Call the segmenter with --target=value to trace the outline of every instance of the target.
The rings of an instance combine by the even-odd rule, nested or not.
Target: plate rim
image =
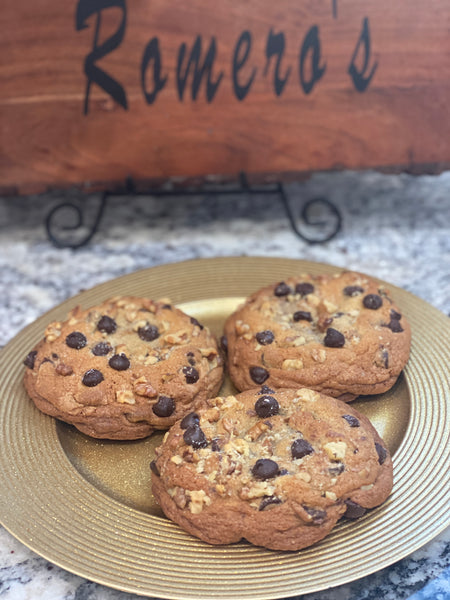
[[[149,273],[156,275],[165,274],[171,270],[177,271],[180,267],[189,270],[200,264],[207,264],[219,271],[222,265],[253,264],[257,262],[300,266],[305,270],[314,271],[324,269],[329,272],[346,270],[341,267],[323,263],[288,258],[274,257],[253,257],[221,257],[190,260],[164,264],[129,273],[96,285],[89,289],[72,296],[46,312],[24,328],[5,345],[0,354],[0,364],[6,361],[10,350],[31,331],[48,322],[50,316],[56,312],[65,313],[70,305],[75,305],[82,299],[105,291],[113,284],[119,287],[125,286],[129,280]],[[84,569],[78,569],[63,560],[59,560],[52,552],[46,552],[39,544],[33,543],[33,537],[20,531],[0,514],[0,523],[15,537],[31,550],[56,565],[68,571],[106,586],[123,591],[143,595],[156,592],[160,594],[160,598],[169,598],[173,600],[185,600],[193,598],[192,594],[186,595],[182,592],[174,596],[174,590],[170,588],[170,595],[165,595],[164,589],[156,590],[152,588],[142,588],[142,584],[123,583],[119,585],[115,581],[110,581],[107,574],[86,573]],[[286,591],[271,591],[268,595],[264,593],[243,595],[242,597],[258,600],[266,600],[285,597],[297,594],[314,592],[350,582],[380,570],[403,558],[424,545],[445,529],[448,525],[442,515],[439,523],[429,530],[428,535],[424,535],[407,546],[397,552],[391,560],[385,560],[382,565],[366,566],[356,577],[353,569],[349,573],[333,580],[330,584],[322,583],[309,588],[305,587]],[[415,433],[414,425],[419,415],[412,414],[403,439],[394,457],[394,476],[402,473],[402,465],[397,463],[406,451],[406,446],[411,443],[411,435]],[[445,315],[428,303],[407,291],[380,279],[373,277],[379,281],[384,283],[394,292],[403,296],[408,296],[413,303],[421,306],[441,320]],[[56,423],[44,415],[38,416],[48,437],[48,442],[51,448],[57,438]],[[405,369],[405,378],[408,385],[413,385],[417,378],[413,368],[417,359],[414,353],[417,353],[413,337],[413,347],[410,362]],[[86,486],[90,486],[75,469],[61,448],[62,453],[67,461],[66,467],[69,471],[74,470],[76,474],[75,478],[82,489]],[[378,513],[383,513],[393,503],[390,498],[386,504],[371,512],[367,522],[379,521]],[[210,597],[219,598],[233,598],[236,592],[229,595],[219,593],[209,590]],[[444,396],[443,406],[446,411],[450,411],[450,399],[447,392]],[[3,460],[0,469],[0,482],[5,483],[5,468]],[[123,509],[124,505],[106,495],[107,504],[118,505]],[[126,511],[137,513],[132,516],[138,520],[139,511],[126,506]],[[0,491],[0,506],[4,505],[6,496],[4,491]],[[63,482],[67,483],[73,479],[73,473],[64,475],[70,477]],[[329,537],[319,544],[321,548],[328,543]],[[11,494],[11,488],[0,484],[0,490],[9,489]],[[0,413],[0,418],[4,417],[4,409],[3,404]],[[0,384],[6,380],[3,373],[0,377]],[[446,450],[446,456],[450,459],[450,450]],[[444,453],[448,444],[442,444]],[[197,591],[195,597],[201,597],[201,593]],[[280,553],[275,553],[282,562],[287,562],[280,559]],[[0,441],[0,450],[5,443]],[[94,496],[102,493],[95,490]],[[183,302],[192,301],[191,297]],[[159,518],[145,515],[154,519]],[[302,557],[305,552],[300,551]],[[249,546],[244,546],[247,551]],[[205,550],[206,555],[210,550]],[[427,382],[428,388],[431,382]],[[287,553],[281,553],[283,557]],[[14,466],[9,464],[10,469]],[[449,327],[446,321],[445,326]],[[264,551],[270,553],[274,551]]]

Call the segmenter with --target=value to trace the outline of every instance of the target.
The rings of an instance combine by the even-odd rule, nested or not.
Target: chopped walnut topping
[[[146,378],[144,375],[135,380],[133,384],[133,388],[135,393],[140,396],[152,398],[158,395],[157,391]]]
[[[320,301],[319,297],[314,294],[308,294],[305,298],[308,304],[314,307],[316,307],[319,305]]]
[[[186,493],[184,489],[180,487],[176,487],[173,495],[173,499],[175,503],[179,508],[184,509],[186,506],[188,502],[188,497],[187,499]]]
[[[282,364],[282,369],[285,370],[295,370],[302,369],[303,367],[303,361],[300,359],[285,359]]]
[[[69,376],[73,374],[73,368],[69,365],[63,364],[65,363],[61,363],[57,365],[56,369],[55,369],[57,374],[64,376]]]
[[[310,402],[314,402],[317,398],[318,396],[317,392],[314,391],[307,388],[303,388],[299,390],[297,390],[297,392],[302,400]]]
[[[301,471],[296,474],[296,477],[302,480],[307,483],[309,483],[311,480],[311,476],[309,473],[302,471]]]
[[[331,302],[325,299],[323,302],[324,305],[328,313],[334,313],[338,311],[338,306]]]
[[[314,348],[311,353],[311,355],[314,361],[321,363],[325,362],[326,358],[326,351],[323,349]]]
[[[216,349],[211,347],[207,348],[204,348],[200,349],[200,354],[201,352],[202,357],[206,357],[208,360],[212,360],[213,358],[217,356],[218,353]]]
[[[56,340],[61,334],[61,330],[62,324],[59,322],[53,322],[48,325],[45,331],[45,337],[47,342],[52,342]]]
[[[230,440],[224,447],[225,452],[230,453],[236,452],[241,455],[248,456],[249,454],[249,450],[248,443],[244,440],[240,438],[235,438],[237,439]]]
[[[262,421],[259,421],[249,429],[245,437],[251,441],[256,441],[263,433],[269,429],[268,425]]]
[[[166,334],[163,338],[163,342],[173,345],[180,345],[186,343],[188,338],[188,333],[187,329],[183,329],[173,333]]]
[[[175,455],[170,458],[170,459],[174,464],[179,465],[183,463],[183,459],[182,457],[178,455]]]
[[[156,364],[159,360],[158,356],[152,354],[144,358],[143,362],[145,366]]]
[[[207,410],[206,410],[203,416],[204,419],[210,423],[216,422],[219,420],[220,416],[220,411],[217,407],[213,407]]]
[[[325,493],[325,497],[328,499],[333,501],[334,503],[337,499],[337,495],[334,492],[330,491],[326,491]]]
[[[323,446],[323,447],[329,458],[333,461],[339,461],[344,460],[347,446],[346,442],[339,441],[341,442],[329,442]]]
[[[371,490],[374,486],[374,484],[367,484],[369,485],[365,485],[361,486],[361,491],[367,491]]]
[[[136,402],[133,392],[130,390],[118,390],[116,393],[116,398],[117,402],[121,403],[130,404],[135,404]]]
[[[238,335],[242,335],[246,334],[250,331],[250,327],[247,323],[243,323],[243,321],[241,320],[237,320],[235,326],[235,330]]]
[[[275,490],[275,486],[267,481],[262,481],[260,482],[256,482],[250,487],[246,486],[242,487],[239,493],[240,498],[244,500],[263,497],[264,496],[270,496],[274,494]]]
[[[192,514],[198,514],[202,512],[204,505],[208,506],[211,504],[211,500],[204,490],[191,490],[193,491],[186,490],[186,494],[188,494],[190,498],[189,509]]]

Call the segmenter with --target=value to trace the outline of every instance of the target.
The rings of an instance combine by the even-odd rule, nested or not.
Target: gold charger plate
[[[333,266],[290,259],[239,257],[196,260],[156,267],[127,275],[85,291],[56,307],[20,332],[3,350],[0,357],[0,522],[27,547],[59,566],[90,580],[124,591],[167,599],[230,598],[274,599],[317,591],[358,579],[400,560],[439,534],[449,523],[450,401],[448,379],[450,325],[446,316],[415,296],[387,283],[394,297],[412,326],[413,340],[410,360],[394,388],[384,395],[356,401],[356,407],[370,417],[394,455],[394,489],[388,501],[356,522],[342,521],[325,540],[304,551],[284,553],[257,548],[245,543],[220,547],[209,546],[188,535],[162,516],[151,495],[149,465],[161,434],[136,442],[110,442],[93,440],[39,412],[29,400],[22,385],[24,356],[40,338],[49,320],[61,319],[76,303],[86,307],[117,294],[147,295],[154,298],[167,297],[220,334],[223,320],[245,296],[262,286],[300,272],[327,273],[340,270]]]

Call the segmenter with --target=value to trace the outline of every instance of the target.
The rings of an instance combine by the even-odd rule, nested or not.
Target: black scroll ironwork
[[[250,194],[255,195],[274,195],[280,199],[294,233],[304,241],[310,244],[324,243],[332,239],[339,233],[342,223],[342,217],[337,207],[326,198],[320,197],[308,200],[302,207],[299,215],[294,211],[284,184],[280,182],[272,184],[260,185],[251,185],[245,174],[241,173],[239,179],[239,183],[236,187],[194,188],[170,190],[164,189],[150,189],[139,192],[132,178],[127,178],[124,187],[121,191],[103,192],[99,200],[96,213],[89,227],[85,222],[85,216],[81,207],[73,202],[63,202],[53,207],[46,217],[45,222],[46,229],[49,240],[58,248],[70,248],[75,249],[87,245],[98,231],[106,206],[109,197],[127,195],[131,196],[144,195],[157,197],[176,196],[197,196],[203,194],[207,196],[236,195]],[[60,225],[63,212],[67,214],[72,213],[72,222]]]

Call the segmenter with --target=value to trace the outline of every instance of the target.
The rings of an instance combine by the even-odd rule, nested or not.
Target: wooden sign
[[[194,178],[209,175],[231,179],[242,171],[251,176],[283,178],[292,173],[345,168],[390,168],[429,172],[450,167],[450,4],[445,0],[222,0],[218,2],[194,0],[3,0],[1,13],[0,118],[0,186],[2,193],[26,193],[76,185],[86,190],[119,188],[129,176],[142,184],[170,178]]]

